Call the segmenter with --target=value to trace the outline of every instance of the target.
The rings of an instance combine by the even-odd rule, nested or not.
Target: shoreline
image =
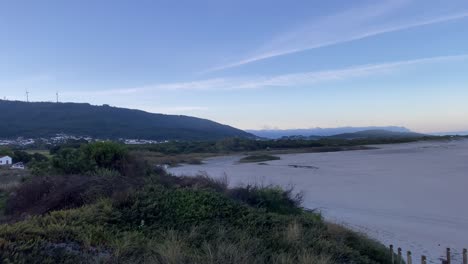
[[[468,140],[455,141],[437,141],[379,145],[378,149],[374,148],[365,150],[332,152],[280,154],[281,160],[263,162],[268,165],[248,164],[233,164],[243,155],[234,155],[209,158],[201,165],[187,165],[169,169],[171,173],[178,175],[192,175],[205,170],[212,178],[227,174],[232,186],[251,183],[274,184],[285,186],[292,185],[305,192],[304,207],[320,209],[327,220],[345,224],[354,230],[365,233],[386,245],[392,244],[396,247],[401,247],[404,251],[411,250],[414,257],[424,254],[432,261],[444,255],[446,247],[451,247],[454,254],[454,261],[458,259],[457,255],[466,245],[468,234],[468,213],[462,209],[464,205],[462,201],[467,199],[468,178],[462,173],[468,170]],[[318,169],[312,169],[298,166],[314,166]],[[290,167],[291,163],[299,167]]]

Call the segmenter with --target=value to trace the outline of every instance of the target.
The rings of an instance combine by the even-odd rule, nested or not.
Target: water
[[[444,256],[446,247],[451,247],[455,261],[459,261],[462,248],[468,247],[468,141],[454,141],[450,142],[426,142],[377,146],[381,149],[343,152],[278,155],[282,160],[265,162],[269,165],[236,163],[242,156],[227,156],[208,159],[203,165],[188,165],[170,169],[172,173],[179,175],[194,175],[202,171],[213,177],[228,176],[231,186],[250,183],[280,185],[285,186],[294,185],[296,189],[304,192],[304,206],[311,209],[319,209],[327,220],[340,223],[358,231],[363,232],[387,245],[391,244],[413,252],[413,259],[418,260],[422,254],[428,256],[429,263],[440,263],[438,258]]]

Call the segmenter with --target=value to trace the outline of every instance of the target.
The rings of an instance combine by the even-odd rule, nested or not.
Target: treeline
[[[445,137],[436,137],[426,136],[417,138],[413,137],[409,138],[378,138],[356,139],[349,140],[345,139],[340,139],[326,138],[315,140],[296,139],[260,140],[256,140],[240,138],[231,138],[215,141],[185,142],[171,142],[158,144],[144,145],[135,145],[128,147],[132,150],[144,150],[172,155],[177,154],[204,153],[226,153],[248,151],[288,149],[314,148],[327,147],[333,147],[335,148],[379,144],[403,143],[423,140],[442,139]]]
[[[6,148],[0,148],[0,156],[10,156],[16,164],[16,162],[22,162],[26,164],[33,162],[42,162],[48,160],[48,157],[38,152],[31,154],[25,151],[21,150],[13,150]]]
[[[136,169],[130,165],[138,163],[134,157],[130,155],[126,146],[122,144],[113,142],[103,142],[87,143],[76,141],[65,144],[51,147],[49,150],[50,155],[47,156],[38,152],[31,154],[23,150],[17,150],[5,148],[0,148],[0,156],[11,156],[14,162],[22,162],[27,165],[33,175],[60,175],[83,174],[108,173],[113,174],[131,174]]]
[[[76,144],[57,146],[50,150],[51,159],[40,164],[36,164],[32,169],[33,174],[37,175],[54,174],[66,175],[71,174],[98,174],[121,175],[129,176],[143,173],[142,169],[144,165],[131,155],[125,145],[113,142],[94,142],[96,143],[82,144],[76,145]]]

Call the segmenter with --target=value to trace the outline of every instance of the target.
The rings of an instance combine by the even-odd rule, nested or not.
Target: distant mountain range
[[[468,135],[468,131],[456,131],[454,132],[443,132],[435,133],[431,133],[431,135],[442,136],[446,135],[451,136],[464,136]]]
[[[0,138],[10,138],[25,137],[29,138],[50,137],[60,134],[65,134],[77,136],[86,136],[103,139],[116,139],[120,138],[133,139],[164,140],[212,140],[230,137],[255,138],[255,136],[244,131],[208,120],[188,116],[157,114],[136,110],[107,106],[95,106],[83,103],[51,103],[39,102],[31,103],[0,100]]]
[[[411,132],[403,132],[384,130],[365,130],[363,131],[356,132],[350,133],[345,133],[326,137],[328,138],[347,139],[360,139],[364,138],[368,139],[377,138],[415,138],[427,136],[424,134],[417,133]]]
[[[411,131],[405,127],[393,126],[371,126],[367,127],[349,127],[327,128],[296,129],[282,130],[247,130],[247,132],[251,133],[259,137],[265,138],[276,139],[284,137],[300,136],[307,137],[325,137],[349,133],[354,133],[364,131],[385,131],[392,132],[411,133]],[[382,134],[381,132],[376,134]]]

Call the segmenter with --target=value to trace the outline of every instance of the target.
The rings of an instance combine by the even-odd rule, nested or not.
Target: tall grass
[[[217,183],[218,187],[213,187],[213,182],[207,185],[208,179],[201,177],[198,185],[186,179],[176,179],[185,187],[165,186],[154,184],[146,185],[142,190],[113,196],[93,204],[71,210],[55,211],[10,225],[0,225],[0,260],[6,263],[20,263],[37,260],[46,263],[177,263],[388,263],[385,249],[378,244],[349,231],[341,233],[325,224],[319,215],[302,211],[298,208],[294,213],[285,212],[281,206],[264,207],[254,203],[250,205],[251,200],[233,199],[228,189],[223,189],[224,183]],[[283,196],[264,196],[260,193],[271,191],[258,188],[249,190],[251,198],[256,193],[265,201],[272,197],[274,202]]]

